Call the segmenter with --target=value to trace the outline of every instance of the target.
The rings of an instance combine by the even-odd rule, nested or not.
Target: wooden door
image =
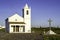
[[[16,32],[19,32],[19,26],[16,26]]]

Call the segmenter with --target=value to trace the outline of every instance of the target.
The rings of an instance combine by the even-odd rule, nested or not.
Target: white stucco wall
[[[31,33],[31,8],[29,8],[27,4],[26,4],[24,8],[24,22],[26,23],[25,28],[25,32],[30,33]],[[27,9],[28,11],[28,16],[27,13]]]
[[[25,7],[24,7],[24,15],[23,15],[24,17],[22,17],[17,14],[16,14],[8,18],[8,22],[24,22],[25,24],[9,24],[9,33],[13,33],[13,27],[11,27],[11,25],[18,25],[21,26],[21,25],[24,25],[25,26],[25,32],[22,32],[22,33],[31,33],[31,8],[29,8],[27,4],[25,5]],[[28,16],[26,11],[28,10]],[[22,27],[19,27],[19,31],[20,31],[20,28],[22,28]],[[22,29],[23,30],[23,29]]]
[[[17,14],[14,15],[8,18],[10,19],[7,21],[12,22],[23,22],[23,18]]]
[[[25,26],[25,24],[10,24],[9,27],[10,25],[9,30],[10,28],[9,33],[13,33],[13,27],[10,26],[12,25],[16,25],[14,26],[19,25],[20,27],[19,28],[19,33],[24,33],[22,31],[24,30],[22,29],[20,32],[20,28],[23,28],[21,26]],[[15,31],[15,33],[16,33],[16,32]]]

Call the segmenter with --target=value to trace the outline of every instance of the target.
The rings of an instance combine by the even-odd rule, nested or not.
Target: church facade
[[[27,3],[22,10],[23,15],[22,16],[22,17],[17,14],[17,13],[9,17],[5,20],[6,31],[10,33],[31,33],[31,9],[32,8],[28,7]]]

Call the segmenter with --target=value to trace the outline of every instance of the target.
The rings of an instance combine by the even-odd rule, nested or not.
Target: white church
[[[9,17],[5,20],[6,32],[13,33],[31,33],[31,8],[26,4],[22,10],[23,10],[22,13],[23,14],[22,17],[20,16],[16,13],[13,15]]]

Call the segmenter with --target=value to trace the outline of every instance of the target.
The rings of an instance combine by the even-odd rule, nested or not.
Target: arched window
[[[27,16],[29,13],[27,9],[27,11]]]

